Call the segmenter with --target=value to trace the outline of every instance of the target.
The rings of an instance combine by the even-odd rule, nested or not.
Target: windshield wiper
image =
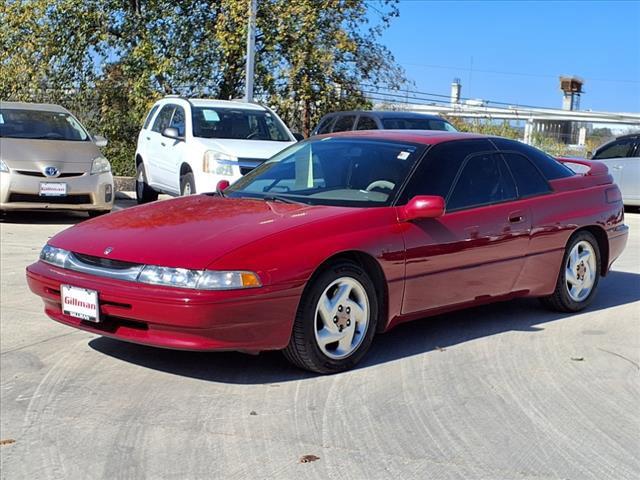
[[[290,198],[278,195],[272,194],[266,194],[260,197],[260,198],[266,201],[278,201],[283,203],[294,204],[304,204],[303,202],[297,201]]]

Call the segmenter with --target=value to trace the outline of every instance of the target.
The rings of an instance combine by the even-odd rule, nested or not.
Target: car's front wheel
[[[590,232],[582,231],[572,237],[568,242],[554,293],[541,299],[542,303],[550,309],[563,312],[577,312],[587,307],[593,299],[599,282],[601,266],[600,252],[596,238]]]
[[[146,203],[157,200],[158,196],[158,192],[148,185],[145,167],[141,161],[137,166],[136,179],[136,195],[137,203],[140,204]]]
[[[195,183],[195,179],[193,173],[189,172],[180,177],[180,192],[182,196],[192,195],[196,193]]]
[[[357,264],[350,262],[340,262],[332,265],[315,278],[304,294],[299,307],[289,344],[284,351],[285,357],[297,366],[318,373],[333,373],[349,369],[362,359],[373,341],[379,312],[376,291],[373,283],[365,271]]]

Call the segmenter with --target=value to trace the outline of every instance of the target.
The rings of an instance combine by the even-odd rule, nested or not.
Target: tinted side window
[[[551,191],[547,182],[539,171],[528,158],[520,154],[505,152],[503,156],[516,182],[519,197],[523,197],[547,193]]]
[[[339,116],[332,130],[334,132],[348,131],[352,130],[355,120],[355,115],[347,115],[345,116]]]
[[[447,142],[435,145],[430,148],[426,156],[421,162],[411,178],[397,204],[406,204],[408,200],[417,195],[436,195],[446,198],[451,188],[455,178],[466,157],[472,154],[485,151],[495,151],[495,147],[487,140],[482,139],[478,140],[466,140]]]
[[[373,130],[378,129],[378,127],[375,121],[372,117],[368,116],[361,115],[358,120],[356,130]]]
[[[549,155],[535,148],[517,141],[500,138],[492,138],[491,141],[501,150],[511,150],[522,154],[531,160],[542,173],[547,180],[569,177],[574,175],[573,171]]]
[[[173,115],[170,126],[177,129],[179,133],[179,136],[184,137],[185,133],[185,113],[183,108],[179,106],[175,106],[175,112]]]
[[[325,134],[331,132],[330,128],[335,118],[336,117],[328,117],[321,121],[320,125],[317,128],[316,134]]]
[[[148,114],[143,125],[143,129],[147,129],[155,113],[158,109],[159,107],[158,105],[154,105]]]
[[[621,158],[630,156],[634,143],[633,139],[629,138],[615,141],[611,143],[600,148],[593,157],[593,159],[600,159]]]
[[[515,184],[504,162],[498,153],[475,155],[468,159],[446,204],[448,211],[501,202],[517,198]]]
[[[153,125],[152,131],[160,133],[165,129],[169,127],[171,119],[175,106],[170,104],[166,105],[162,108],[157,116]]]

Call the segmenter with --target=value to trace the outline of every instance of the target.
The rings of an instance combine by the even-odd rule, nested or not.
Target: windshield
[[[278,154],[227,188],[224,193],[230,197],[277,198],[311,204],[367,207],[388,205],[403,183],[412,167],[424,149],[422,145],[363,139],[325,137],[298,143]]]
[[[457,131],[451,124],[441,119],[417,118],[383,118],[382,122],[384,129],[396,129],[429,130],[449,131],[453,132]]]
[[[292,141],[281,122],[268,111],[235,109],[212,107],[192,107],[192,113],[193,133],[194,137],[210,138],[279,141]]]
[[[89,139],[89,136],[82,126],[69,114],[62,112],[58,112],[16,109],[0,109],[0,137],[31,139],[61,140],[70,141],[85,141]]]

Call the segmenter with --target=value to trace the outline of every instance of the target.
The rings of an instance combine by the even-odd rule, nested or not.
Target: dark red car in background
[[[53,237],[26,272],[31,290],[44,299],[46,313],[57,321],[95,333],[132,342],[176,349],[261,351],[280,348],[295,365],[323,374],[350,368],[364,356],[375,335],[403,322],[451,310],[514,297],[535,296],[555,310],[574,312],[585,308],[594,297],[599,282],[625,247],[627,235],[620,192],[603,165],[580,160],[589,170],[580,175],[541,151],[512,140],[459,133],[414,131],[368,131],[317,137],[291,146],[221,192],[187,197],[128,209],[77,225]]]

